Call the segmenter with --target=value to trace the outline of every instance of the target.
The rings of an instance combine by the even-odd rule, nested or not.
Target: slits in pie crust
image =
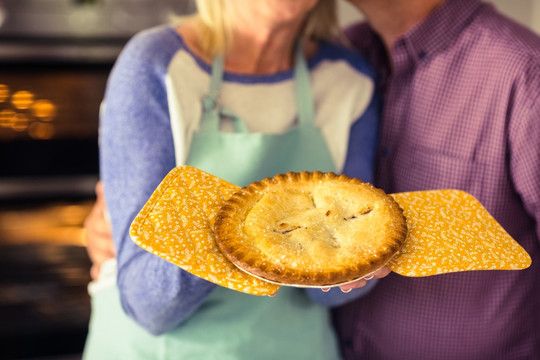
[[[318,172],[291,172],[253,183],[235,193],[221,208],[216,218],[215,227],[216,242],[224,255],[239,268],[254,276],[283,285],[313,287],[335,286],[361,278],[384,266],[400,248],[406,238],[407,228],[403,211],[394,199],[369,183],[343,175]]]

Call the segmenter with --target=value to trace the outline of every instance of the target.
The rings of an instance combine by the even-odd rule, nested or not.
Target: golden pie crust
[[[401,247],[406,237],[407,228],[402,209],[394,199],[372,185],[357,179],[332,173],[312,172],[290,172],[250,184],[237,192],[221,207],[215,222],[216,241],[223,254],[239,268],[254,276],[283,285],[314,287],[334,286],[359,279],[384,266]]]

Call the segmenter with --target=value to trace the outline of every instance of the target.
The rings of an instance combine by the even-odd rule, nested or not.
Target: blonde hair
[[[231,45],[233,40],[232,31],[232,16],[226,3],[229,0],[196,0],[198,12],[193,17],[193,23],[199,35],[199,40],[202,51],[207,55],[212,57],[218,54],[225,54]],[[300,33],[301,37],[318,41],[321,40],[331,41],[340,38],[340,30],[337,19],[336,6],[335,0],[319,0],[312,10],[308,13]]]

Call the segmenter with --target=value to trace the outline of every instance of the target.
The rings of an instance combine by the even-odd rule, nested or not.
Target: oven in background
[[[98,143],[97,136],[99,108],[111,64],[87,64],[83,65],[75,63],[9,64],[0,64],[0,199],[12,199],[46,197],[69,196],[90,197],[93,193],[93,188],[98,176]]]
[[[195,9],[192,0],[12,0],[0,2],[0,199],[60,196],[92,196],[98,172],[97,147],[97,133],[99,108],[111,67],[126,41],[139,30],[169,21],[173,16],[189,14]]]
[[[94,201],[94,186],[98,178],[98,115],[109,72],[118,54],[129,37],[141,29],[167,22],[172,14],[183,15],[194,11],[194,3],[190,0],[0,0],[0,319],[0,359],[79,359],[85,341],[90,309],[89,299],[86,288],[89,281],[90,263],[84,248],[82,224]]]

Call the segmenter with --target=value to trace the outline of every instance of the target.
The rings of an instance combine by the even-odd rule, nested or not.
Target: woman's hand
[[[366,285],[368,281],[374,278],[380,279],[385,277],[392,271],[387,267],[385,266],[373,273],[368,276],[353,282],[340,286],[339,286],[342,292],[347,293],[356,288],[360,288]],[[331,288],[324,288],[321,290],[326,291],[327,291]]]
[[[92,264],[90,274],[93,281],[99,277],[101,266],[105,261],[115,257],[115,251],[110,223],[106,215],[106,208],[102,182],[96,183],[96,191],[97,199],[90,213],[84,222],[86,249]]]
[[[387,267],[385,266],[383,267],[372,274],[357,281],[340,286],[341,291],[346,292],[346,293],[352,290],[353,289],[362,287],[366,285],[368,281],[374,278],[380,279],[385,277],[392,271]]]

